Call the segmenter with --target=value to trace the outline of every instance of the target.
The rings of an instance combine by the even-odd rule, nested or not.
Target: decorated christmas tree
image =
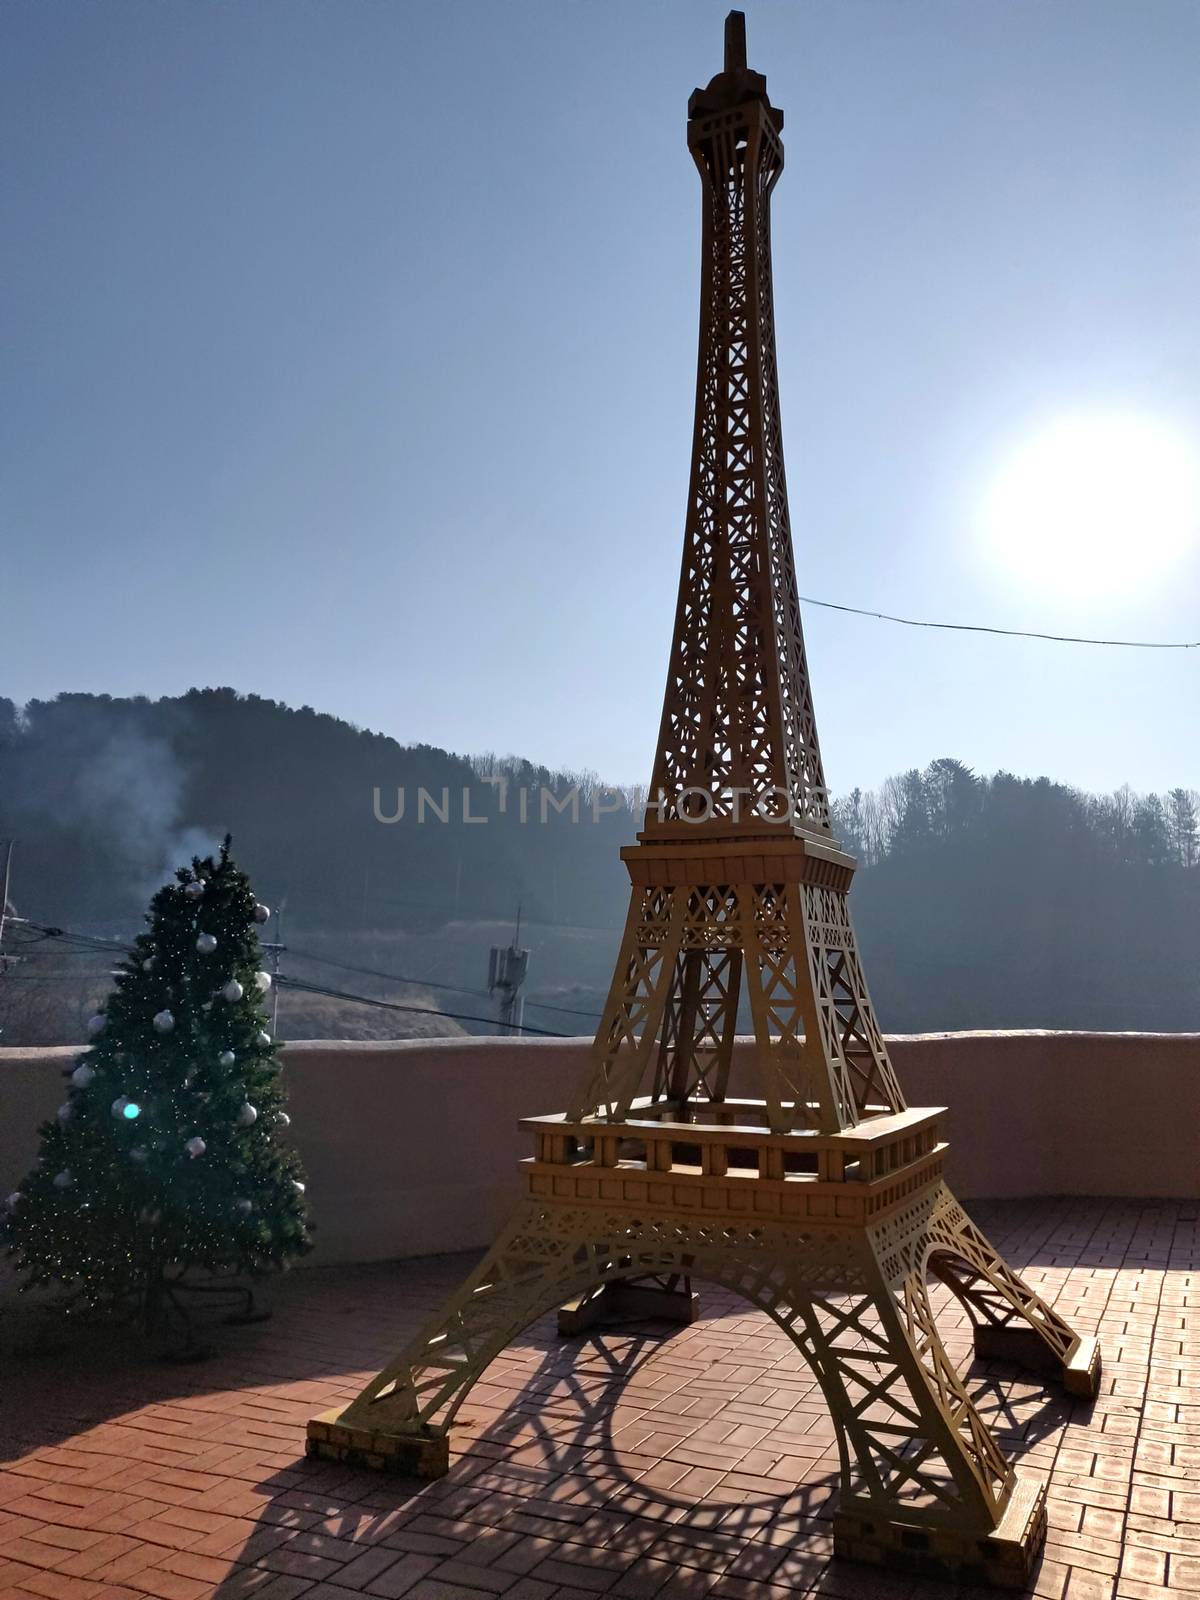
[[[35,1168],[8,1200],[4,1232],[26,1287],[60,1285],[69,1308],[126,1310],[154,1329],[179,1308],[188,1283],[227,1282],[279,1268],[308,1247],[304,1185],[298,1160],[289,1145],[279,1062],[261,1005],[272,980],[262,969],[257,926],[269,917],[230,855],[228,838],[219,853],[184,868],[152,900],[147,925],[117,972],[114,990],[88,1025],[92,1044],[70,1071],[68,1097],[41,1133],[41,1151]]]

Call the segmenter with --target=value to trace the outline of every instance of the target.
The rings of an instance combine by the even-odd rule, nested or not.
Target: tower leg
[[[1094,1336],[1078,1334],[1012,1270],[973,1222],[948,1189],[943,1185],[935,1201],[931,1232],[934,1245],[928,1268],[958,1297],[972,1319],[975,1354],[985,1359],[1008,1360],[1060,1379],[1069,1393],[1085,1399],[1098,1395],[1102,1369],[1101,1351]]]
[[[818,1295],[800,1310],[808,1326],[808,1352],[838,1428],[843,1460],[842,1492],[834,1520],[834,1554],[926,1576],[1006,1587],[1024,1587],[1039,1556],[1046,1534],[1045,1487],[1030,1476],[1016,1474],[1008,1465],[966,1391],[937,1334],[922,1272],[911,1271],[900,1285],[891,1284],[872,1252],[864,1264],[864,1290],[835,1308]]]
[[[308,1431],[311,1455],[433,1477],[447,1470],[449,1425],[471,1386],[505,1345],[541,1313],[606,1286],[649,1276],[693,1275],[733,1289],[771,1317],[804,1353],[823,1391],[838,1435],[843,1494],[835,1521],[835,1550],[846,1556],[965,1580],[1017,1586],[1027,1578],[1045,1532],[1044,1491],[1012,1473],[946,1355],[933,1324],[922,1268],[890,1281],[869,1236],[853,1228],[813,1231],[726,1218],[719,1229],[698,1218],[663,1221],[596,1208],[524,1204],[474,1274],[387,1368],[342,1413],[315,1418]]]

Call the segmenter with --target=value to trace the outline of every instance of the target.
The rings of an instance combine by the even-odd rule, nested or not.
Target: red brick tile
[[[134,1582],[136,1588],[161,1600],[207,1600],[211,1593],[211,1585],[205,1581],[182,1574],[174,1573],[161,1568],[147,1568],[138,1574]]]
[[[704,1320],[644,1349],[640,1331],[605,1330],[603,1348],[557,1345],[547,1322],[522,1335],[476,1386],[455,1435],[451,1477],[423,1487],[300,1460],[302,1425],[308,1413],[349,1399],[396,1347],[399,1304],[407,1327],[460,1271],[452,1261],[294,1276],[280,1284],[281,1312],[268,1328],[239,1331],[203,1372],[146,1376],[119,1361],[50,1389],[16,1434],[36,1438],[40,1412],[81,1419],[0,1471],[0,1584],[45,1576],[89,1583],[100,1600],[182,1579],[257,1600],[332,1599],[393,1589],[421,1600],[485,1596],[503,1586],[508,1600],[565,1600],[609,1591],[627,1600],[718,1594],[724,1600],[769,1600],[792,1584],[837,1600],[910,1593],[906,1583],[829,1559],[828,1532],[837,1462],[832,1427],[810,1373],[782,1332],[724,1290],[704,1290]],[[1083,1328],[1099,1328],[1105,1353],[1104,1394],[1088,1408],[1012,1368],[972,1366],[967,1377],[1005,1448],[1049,1479],[1051,1542],[1034,1584],[1039,1600],[1150,1600],[1200,1589],[1200,1408],[1200,1338],[1189,1331],[1197,1302],[1195,1220],[1169,1204],[1076,1201],[988,1208],[990,1230],[1035,1285]],[[933,1293],[952,1358],[970,1362],[969,1327],[962,1311],[939,1287]],[[943,1587],[920,1584],[910,1600],[948,1600]],[[338,1283],[358,1306],[352,1321],[340,1311]]]
[[[519,1582],[519,1575],[498,1568],[474,1565],[461,1559],[453,1558],[438,1565],[432,1575],[437,1581],[460,1584],[472,1590],[498,1595],[504,1594]]]
[[[377,1577],[366,1585],[365,1594],[381,1596],[383,1600],[398,1600],[402,1596],[406,1596],[438,1565],[438,1558],[420,1554],[410,1553],[399,1557]]]
[[[51,1600],[94,1600],[100,1585],[81,1578],[67,1576],[58,1572],[40,1571],[20,1580],[16,1587],[19,1592],[44,1596]]]

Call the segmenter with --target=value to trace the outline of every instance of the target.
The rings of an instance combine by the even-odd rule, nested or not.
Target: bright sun
[[[1018,448],[1000,467],[984,500],[984,533],[990,556],[1023,586],[1097,596],[1137,587],[1162,577],[1200,539],[1200,467],[1187,441],[1164,425],[1142,417],[1106,413],[1065,417],[1052,422]]]

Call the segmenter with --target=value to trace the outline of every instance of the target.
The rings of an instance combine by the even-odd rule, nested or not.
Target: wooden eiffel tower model
[[[1044,1487],[1008,1465],[944,1351],[932,1315],[926,1280],[941,1279],[970,1313],[978,1354],[1024,1361],[1059,1373],[1072,1394],[1096,1393],[1100,1355],[1005,1264],[943,1183],[943,1110],[906,1107],[867,995],[845,899],[856,863],[833,841],[802,636],[784,477],[772,305],[769,197],[783,166],[782,113],[769,103],[763,76],[746,69],[744,18],[733,12],[726,23],[725,69],[689,101],[688,144],[702,178],[704,210],[701,321],[694,450],[676,623],[648,817],[636,844],[622,851],[633,885],[628,921],[586,1078],[569,1113],[529,1119],[535,1154],[523,1164],[523,1199],[493,1248],[457,1294],[348,1408],[313,1419],[309,1453],[434,1477],[448,1470],[447,1429],[470,1387],[504,1346],[538,1315],[559,1306],[561,1331],[577,1331],[606,1309],[693,1316],[692,1277],[728,1286],[768,1313],[806,1355],[839,1434],[842,1487],[834,1528],[839,1555],[1015,1587],[1025,1581],[1045,1535]],[[756,1100],[726,1096],[742,986],[753,1018]]]

